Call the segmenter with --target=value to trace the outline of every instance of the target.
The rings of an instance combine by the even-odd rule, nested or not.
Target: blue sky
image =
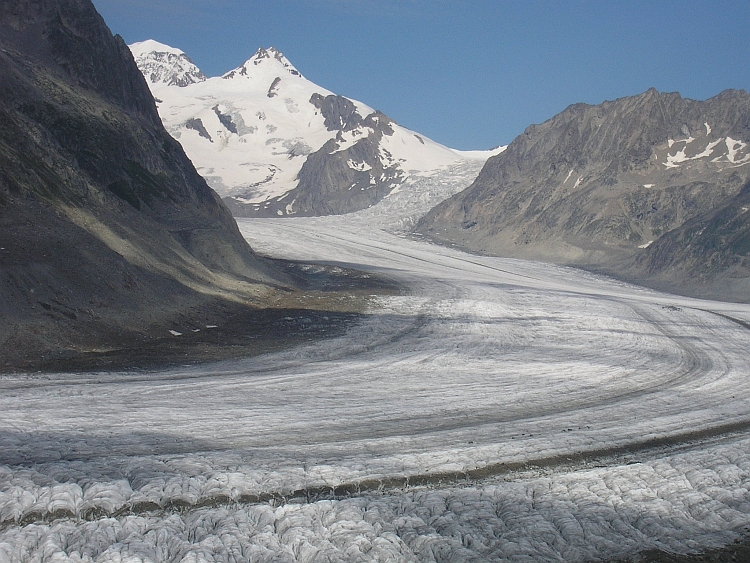
[[[596,103],[642,92],[653,86],[662,91],[678,91],[685,97],[704,100],[727,88],[750,89],[750,1],[618,1],[369,0],[93,0],[112,30],[130,43],[151,38],[182,49],[209,76],[219,75],[241,64],[261,46],[279,48],[308,79],[332,91],[365,102],[404,125],[450,147],[476,150],[508,143],[530,124],[544,121],[576,102]]]

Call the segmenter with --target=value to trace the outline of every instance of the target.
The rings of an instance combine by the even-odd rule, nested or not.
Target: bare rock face
[[[342,96],[332,95],[324,96],[316,93],[311,96],[310,103],[319,110],[324,118],[324,124],[329,131],[351,131],[362,126],[363,118],[358,113],[355,104],[350,100]]]
[[[746,302],[750,300],[750,212],[750,183],[746,183],[738,194],[718,206],[687,221],[681,226],[665,234],[643,251],[636,254],[626,271],[631,279],[644,280],[651,285],[667,290],[679,291],[684,290],[699,297],[726,299]]]
[[[75,1],[46,2],[39,0],[3,0],[0,4],[1,40],[6,50],[12,50],[29,64],[33,64],[40,74],[51,71],[78,86],[97,93],[104,100],[115,103],[127,111],[147,120],[155,126],[159,125],[157,112],[151,97],[134,74],[127,47],[119,36],[114,38],[90,2]],[[29,92],[18,92],[21,97]]]
[[[1,0],[0,5],[0,317],[0,363],[18,365],[23,356],[57,354],[108,346],[119,339],[163,337],[174,318],[216,303],[262,302],[278,274],[247,247],[226,207],[195,170],[181,148],[164,130],[148,87],[122,38],[113,36],[89,0]]]
[[[660,93],[652,89],[641,95],[595,105],[575,104],[542,125],[533,125],[511,143],[505,152],[489,160],[472,186],[438,206],[420,221],[417,229],[429,237],[481,253],[536,259],[599,270],[673,291],[743,300],[749,298],[747,278],[750,263],[743,245],[746,219],[741,211],[750,174],[750,95],[744,91],[726,91],[706,101],[685,100],[675,93]]]

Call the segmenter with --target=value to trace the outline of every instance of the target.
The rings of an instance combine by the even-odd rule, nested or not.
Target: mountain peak
[[[260,64],[265,59],[273,59],[279,62],[286,68],[294,69],[294,68],[285,56],[280,51],[273,47],[266,48],[260,47],[250,60],[252,60],[254,64]]]
[[[152,39],[149,39],[144,41],[132,43],[129,47],[134,56],[137,57],[149,54],[154,52],[159,53],[166,53],[176,55],[176,56],[185,55],[183,51],[179,49],[159,42]]]
[[[148,81],[154,85],[163,85],[184,87],[196,83],[205,81],[206,77],[182,50],[163,44],[152,39],[128,45],[139,68]]]
[[[293,76],[297,77],[304,78],[301,74],[280,51],[273,47],[266,48],[260,47],[255,54],[241,66],[223,75],[224,79],[231,79],[237,76],[244,76],[248,77],[267,72],[276,73],[280,71],[285,71]]]

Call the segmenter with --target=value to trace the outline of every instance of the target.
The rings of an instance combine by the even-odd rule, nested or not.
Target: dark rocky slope
[[[750,216],[747,212],[750,174],[750,94],[744,91],[726,91],[704,102],[684,99],[675,93],[659,93],[653,89],[643,94],[597,105],[575,104],[542,125],[533,125],[511,143],[505,152],[489,160],[472,186],[438,206],[422,219],[416,230],[434,239],[481,253],[535,259],[590,268],[671,291],[743,301],[750,299]]]
[[[169,336],[168,330],[210,322],[239,304],[261,304],[283,277],[275,268],[254,255],[241,236],[228,210],[195,170],[181,148],[164,130],[148,87],[120,36],[113,37],[89,0],[1,0],[0,5],[0,319],[0,367],[34,365],[45,357],[98,349],[109,349],[125,342]]]

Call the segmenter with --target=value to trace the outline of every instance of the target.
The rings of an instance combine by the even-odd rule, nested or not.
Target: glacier
[[[726,544],[747,534],[750,524],[750,328],[750,305],[699,300],[661,293],[579,270],[520,260],[475,256],[413,237],[408,227],[435,202],[461,189],[482,163],[470,161],[411,179],[377,205],[354,214],[314,218],[239,219],[240,230],[257,252],[284,258],[356,268],[397,282],[404,290],[395,296],[372,295],[367,315],[340,336],[257,357],[153,371],[0,375],[0,562],[397,561],[586,561],[628,557],[650,548],[681,554]]]

